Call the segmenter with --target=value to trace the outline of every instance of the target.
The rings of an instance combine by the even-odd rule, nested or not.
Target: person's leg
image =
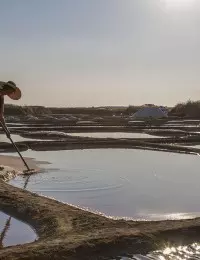
[[[2,95],[0,95],[0,119],[1,121],[4,120],[4,96]]]

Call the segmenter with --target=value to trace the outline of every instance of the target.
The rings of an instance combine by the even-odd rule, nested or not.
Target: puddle
[[[48,161],[52,164],[46,165],[48,171],[31,177],[28,185],[28,189],[43,195],[52,197],[58,200],[95,211],[104,213],[108,216],[123,217],[146,220],[179,219],[193,218],[200,215],[199,210],[199,201],[200,197],[199,190],[200,174],[199,176],[200,161],[199,156],[180,154],[174,154],[141,150],[115,149],[96,149],[92,150],[82,150],[43,152],[28,151],[23,153],[24,156],[34,158],[37,160]],[[10,183],[22,187],[24,180],[20,177],[18,177]]]
[[[16,220],[16,219],[5,214],[1,212],[0,213],[0,249],[4,247],[21,244],[32,242],[36,240],[37,239],[37,235],[36,234],[30,226],[20,221]]]

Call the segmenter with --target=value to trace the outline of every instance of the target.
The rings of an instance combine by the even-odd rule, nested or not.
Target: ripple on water
[[[48,172],[47,176],[42,173],[43,174],[33,176],[30,184],[32,187],[34,192],[40,192],[38,193],[47,192],[95,192],[109,190],[114,190],[122,188],[126,184],[127,180],[124,178],[119,177],[118,179],[114,181],[109,178],[108,177],[106,183],[99,178],[92,178],[88,176],[84,176],[82,175],[83,173],[81,169],[75,170],[75,169],[71,171],[70,172],[75,175],[67,176],[66,177],[65,172],[64,170],[60,170],[56,175],[53,171]],[[90,171],[94,173],[96,171],[91,169],[87,171],[89,172]],[[16,178],[21,181],[21,177]],[[79,175],[80,173],[80,176],[76,176]],[[58,187],[57,189],[55,188]]]
[[[23,152],[24,156],[36,158],[38,160],[49,161],[51,164],[45,166],[48,172],[32,176],[28,185],[29,190],[48,196],[72,205],[78,205],[83,208],[88,208],[94,211],[102,212],[108,216],[123,217],[146,220],[151,220],[191,218],[199,216],[199,185],[200,177],[199,173],[200,161],[198,156],[147,151],[122,149],[98,149],[94,150],[82,150],[47,152]],[[18,186],[22,186],[24,180],[19,177],[10,183]]]

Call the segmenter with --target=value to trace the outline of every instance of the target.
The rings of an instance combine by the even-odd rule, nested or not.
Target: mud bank
[[[34,140],[32,141],[28,141],[16,142],[17,145],[20,151],[24,151],[29,149],[37,151],[50,151],[63,150],[86,149],[90,149],[111,148],[116,149],[120,148],[129,149],[146,149],[151,150],[172,152],[177,153],[198,154],[200,153],[200,149],[192,147],[187,147],[181,146],[183,144],[188,145],[199,143],[199,138],[189,138],[185,139],[177,138],[148,138],[126,139],[102,138],[72,137],[74,138],[62,139],[63,140],[42,141],[38,141]],[[0,143],[1,147],[1,152],[15,152],[11,144],[7,143]],[[181,145],[178,145],[179,142]]]
[[[80,130],[81,131],[77,133],[77,135],[70,135],[74,133],[72,133],[52,130],[44,131],[36,131],[30,132],[32,131],[23,132],[19,132],[19,136],[26,138],[38,139],[41,138],[54,140],[65,139],[90,138],[92,137],[80,136],[78,135],[83,133],[85,132]],[[133,131],[123,131],[123,133],[129,133],[134,134],[132,133],[139,134],[147,134],[153,137],[151,138],[154,139],[158,139],[162,137],[164,137],[167,139],[171,139],[175,137],[177,138],[184,137],[190,137],[188,136],[193,135],[197,138],[198,136],[200,140],[200,135],[188,132],[180,131],[168,131],[162,130],[164,131],[158,130],[160,131],[154,130],[156,131],[152,130],[140,131],[139,130],[135,132]],[[112,129],[114,131],[110,131],[107,133],[121,133]],[[102,132],[96,131],[98,132],[91,131],[88,133],[103,133],[103,130]],[[139,139],[133,137],[128,139]],[[95,138],[100,138],[102,139],[104,137],[97,137]],[[150,139],[145,137],[142,139]]]
[[[80,259],[102,259],[106,256],[118,255],[125,252],[130,253],[147,253],[148,251],[156,249],[167,243],[180,244],[185,244],[193,242],[200,238],[200,218],[191,220],[173,221],[145,222],[139,222],[120,220],[114,220],[85,211],[29,192],[12,186],[0,180],[0,210],[21,220],[32,226],[36,231],[39,236],[39,240],[35,242],[27,244],[5,248],[0,251],[0,259],[67,259],[71,260]]]
[[[193,142],[200,143],[200,133],[191,132],[187,132],[187,134],[180,135],[176,135],[176,134],[167,136],[167,132],[162,132],[159,135],[160,131],[156,131],[155,133],[157,133],[155,139],[154,133],[155,132],[151,130],[144,132],[140,132],[140,134],[145,134],[152,135],[152,138],[145,138],[147,137],[141,138],[119,138],[97,137],[93,137],[73,136],[64,132],[54,131],[46,131],[32,132],[20,133],[18,134],[22,137],[33,139],[39,139],[57,141],[61,140],[65,141],[66,140],[71,141],[69,140],[80,141],[89,141],[91,140],[96,142],[101,141],[111,141],[111,140],[115,142],[120,141],[118,142],[127,141],[141,141],[145,142],[170,144],[173,143],[182,143]],[[160,135],[162,138],[157,137]],[[117,133],[113,131],[112,133]]]
[[[9,143],[4,142],[0,142],[0,153],[5,153],[16,152],[15,148]],[[18,143],[18,145],[17,145],[19,150],[22,151],[26,151],[28,149],[27,145],[22,143]]]
[[[64,141],[42,142],[26,142],[27,147],[30,149],[37,151],[45,151],[64,150],[85,149],[94,149],[109,148],[118,149],[122,148],[129,149],[144,149],[162,151],[173,152],[177,153],[198,154],[200,153],[200,149],[180,146],[176,145],[161,144],[151,143],[152,142],[121,140],[123,141],[117,140],[105,140],[107,141],[101,140],[85,140],[87,141],[81,140],[83,141]]]
[[[30,125],[32,126],[19,126],[10,128],[11,133],[15,134],[25,132],[34,132],[36,133],[42,131],[59,131],[67,133],[91,132],[131,132],[140,133],[146,131],[153,130],[159,132],[159,130],[162,134],[166,134],[165,133],[170,136],[175,134],[179,135],[183,135],[183,134],[188,132],[189,131],[200,131],[200,127],[194,126],[190,126],[189,128],[186,126],[154,126],[144,125],[140,126],[136,125],[129,126],[131,125],[127,125],[115,126],[117,125],[109,126],[102,125],[94,126],[76,126],[50,125],[36,126]],[[3,130],[0,129],[0,133],[3,133]]]

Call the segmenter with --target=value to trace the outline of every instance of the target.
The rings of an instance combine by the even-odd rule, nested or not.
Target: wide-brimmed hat
[[[15,100],[19,100],[21,97],[21,90],[17,87],[15,83],[11,81],[5,82],[0,81],[0,93],[3,92],[3,95],[8,95],[11,99]]]

